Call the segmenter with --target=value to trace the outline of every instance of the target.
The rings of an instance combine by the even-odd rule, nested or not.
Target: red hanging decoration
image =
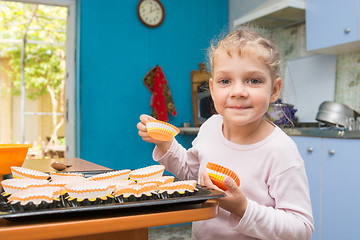
[[[163,121],[168,122],[168,113],[172,114],[173,116],[177,115],[175,107],[170,90],[168,84],[161,67],[160,66],[156,66],[150,70],[146,75],[143,80],[145,85],[149,90],[152,94],[150,105],[152,109],[151,115],[157,119]]]

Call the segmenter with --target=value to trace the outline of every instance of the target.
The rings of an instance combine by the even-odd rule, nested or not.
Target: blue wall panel
[[[83,159],[115,169],[136,168],[154,164],[151,157],[153,145],[142,141],[138,135],[136,125],[142,113],[150,114],[150,93],[143,83],[143,78],[149,70],[157,64],[162,67],[170,88],[178,115],[174,117],[170,116],[169,122],[177,126],[192,119],[190,75],[191,71],[198,68],[198,63],[206,61],[206,50],[211,40],[227,28],[228,16],[228,2],[221,0],[162,0],[166,13],[165,20],[160,27],[152,29],[143,25],[138,18],[136,11],[138,1],[104,1],[86,0],[79,3],[78,13],[80,17],[78,40],[79,47],[78,78],[79,94],[78,98],[80,109],[77,109],[80,119],[77,133],[80,133],[80,151],[77,155]],[[186,147],[190,147],[194,136],[186,136],[178,135],[176,139]]]

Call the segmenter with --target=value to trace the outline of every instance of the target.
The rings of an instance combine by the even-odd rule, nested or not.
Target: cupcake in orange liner
[[[60,194],[60,188],[56,187],[45,186],[41,187],[31,187],[13,194],[8,198],[9,205],[12,211],[16,212],[20,212],[32,210],[38,210],[43,209],[54,208],[58,206],[59,202],[58,198]]]
[[[49,174],[35,170],[21,167],[16,167],[12,166],[11,169],[12,174],[13,178],[19,178],[30,179],[47,180],[50,176]]]
[[[66,191],[69,195],[66,199],[69,205],[74,207],[81,206],[109,203],[112,202],[112,197],[113,199],[112,193],[115,187],[115,185],[108,183],[104,181],[81,181],[79,182],[73,182],[65,185],[64,187]]]
[[[116,180],[127,180],[129,177],[129,173],[132,171],[129,169],[123,169],[125,170],[111,171],[104,173],[98,174],[88,178],[88,180],[96,180],[94,181],[103,180],[111,180],[109,179]]]
[[[152,199],[156,194],[156,189],[157,185],[154,183],[147,183],[143,185],[137,185],[119,186],[114,190],[115,200],[115,201],[119,203],[146,200]]]
[[[74,173],[66,172],[68,173],[59,172],[55,172],[51,171],[50,174],[51,179],[54,180],[65,177],[80,177],[84,178],[84,175],[80,173]]]
[[[146,123],[147,131],[150,136],[155,139],[161,141],[168,141],[175,137],[180,131],[178,128],[166,122],[161,121],[157,120],[148,120]]]
[[[153,178],[145,180],[141,180],[137,181],[138,186],[139,185],[143,185],[147,183],[154,183],[158,185],[156,186],[159,186],[165,184],[170,183],[174,181],[175,177],[171,176],[163,176],[161,177]]]
[[[142,180],[146,180],[154,178],[157,178],[162,176],[165,169],[166,168],[162,165],[152,165],[150,166],[134,170],[130,172],[129,177],[130,179],[138,181]]]
[[[164,199],[177,197],[188,196],[192,195],[199,190],[195,187],[197,183],[196,181],[192,181],[188,180],[189,181],[178,181],[162,185],[157,187],[158,195],[159,193],[160,198]]]
[[[224,185],[223,181],[226,176],[228,176],[232,178],[235,182],[238,187],[240,186],[240,180],[236,174],[236,173],[229,169],[220,165],[214,163],[208,162],[206,166],[206,170],[210,178],[214,185],[225,191],[228,190],[226,186]]]

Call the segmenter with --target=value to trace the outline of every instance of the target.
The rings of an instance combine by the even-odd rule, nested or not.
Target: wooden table
[[[87,239],[91,240],[98,239],[148,239],[148,228],[151,227],[189,222],[209,219],[218,216],[218,204],[216,200],[209,200],[204,203],[172,206],[166,206],[155,208],[136,209],[136,211],[129,212],[103,213],[89,216],[71,217],[55,219],[49,219],[25,222],[17,221],[9,221],[5,219],[0,219],[0,239],[13,240],[50,239]],[[49,167],[53,161],[58,161],[73,166],[65,170],[67,171],[109,170],[110,169],[77,158],[67,159],[54,159],[41,160],[31,159],[25,161],[23,167],[26,167],[43,171],[54,170]]]
[[[103,170],[112,170],[109,168],[107,168],[97,164],[89,162],[85,160],[78,158],[54,158],[52,159],[26,159],[23,164],[22,167],[33,169],[45,172],[56,171],[50,166],[54,162],[58,162],[63,163],[66,165],[71,165],[71,167],[65,169],[64,171],[82,171]]]

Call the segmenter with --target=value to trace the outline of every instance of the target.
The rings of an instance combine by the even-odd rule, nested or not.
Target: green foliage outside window
[[[6,60],[8,66],[1,66],[0,70],[8,76],[12,86],[8,89],[2,89],[2,94],[7,93],[17,96],[21,95],[21,58],[22,40],[25,39],[24,72],[25,87],[26,97],[34,100],[45,94],[50,94],[52,103],[52,113],[64,112],[65,81],[66,77],[65,60],[65,55],[67,8],[15,2],[0,1],[0,54],[1,58]],[[52,143],[57,143],[56,131],[64,124],[64,118],[59,119],[53,114],[54,138]]]

